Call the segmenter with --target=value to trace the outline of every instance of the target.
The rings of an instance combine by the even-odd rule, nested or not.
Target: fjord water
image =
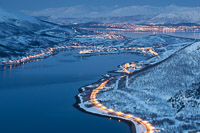
[[[130,128],[126,123],[120,122],[106,118],[93,115],[82,112],[74,107],[73,105],[76,101],[75,97],[78,93],[78,89],[83,86],[94,82],[101,78],[101,74],[106,74],[107,71],[116,69],[119,64],[138,60],[142,60],[146,57],[131,54],[109,55],[104,55],[85,58],[75,57],[73,56],[74,52],[66,51],[68,52],[62,52],[57,55],[48,58],[41,61],[24,64],[11,69],[0,70],[0,132],[3,133],[103,133],[130,133]]]

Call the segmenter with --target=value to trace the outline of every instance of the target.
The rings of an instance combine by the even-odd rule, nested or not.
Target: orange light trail
[[[154,127],[147,121],[143,121],[141,118],[135,117],[134,116],[130,114],[126,114],[122,112],[117,112],[113,109],[112,108],[108,108],[105,106],[101,104],[100,103],[97,99],[96,97],[99,91],[99,90],[104,89],[105,85],[110,81],[114,79],[112,78],[113,79],[109,79],[100,84],[97,88],[93,90],[90,97],[90,101],[99,109],[104,111],[108,113],[112,113],[114,115],[122,117],[128,119],[132,120],[141,124],[146,128],[146,132],[144,133],[154,133],[154,131],[155,127]],[[120,120],[119,121],[120,123]]]
[[[92,91],[90,98],[91,102],[99,109],[104,111],[108,113],[111,113],[117,116],[124,117],[122,118],[130,119],[141,124],[146,128],[146,132],[144,133],[154,133],[155,127],[151,125],[148,121],[145,121],[138,117],[136,117],[131,114],[126,114],[122,112],[117,112],[113,109],[111,108],[109,109],[105,106],[101,104],[100,103],[97,99],[96,97],[99,91],[100,90],[105,88],[105,86],[109,81],[114,79],[115,78],[110,78],[112,79],[109,79],[100,84],[97,88]],[[124,66],[123,71],[126,73],[130,74],[131,72],[126,69],[132,67],[133,71],[134,70],[138,68],[140,68],[140,66],[138,66],[133,62],[131,63],[125,63]],[[158,55],[158,53],[154,52],[152,48],[150,47],[148,48],[141,48],[142,52],[146,52],[147,49],[150,53],[151,53],[155,55]],[[122,76],[120,77],[122,78],[128,76],[126,75]]]

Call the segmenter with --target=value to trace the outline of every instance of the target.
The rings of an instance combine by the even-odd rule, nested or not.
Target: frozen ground
[[[147,68],[140,72],[131,75],[127,78],[121,79],[117,82],[118,84],[112,82],[107,86],[117,86],[117,89],[111,89],[103,91],[99,93],[98,98],[102,103],[104,105],[110,108],[135,115],[147,120],[154,125],[157,129],[165,129],[161,132],[174,132],[174,133],[200,129],[200,116],[199,112],[200,108],[200,89],[200,83],[199,79],[200,72],[199,68],[200,64],[200,42],[197,42],[175,53],[171,56],[162,62],[155,65]]]

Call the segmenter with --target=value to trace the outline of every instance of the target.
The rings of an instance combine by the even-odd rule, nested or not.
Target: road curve
[[[93,90],[90,97],[90,101],[99,109],[103,111],[112,115],[113,115],[124,118],[124,119],[136,122],[142,124],[146,131],[144,132],[147,133],[154,133],[155,127],[154,127],[147,121],[145,121],[138,117],[136,117],[131,114],[126,114],[122,112],[117,112],[113,109],[112,108],[108,108],[100,103],[97,99],[98,98],[96,98],[99,91],[103,89],[104,89],[105,85],[110,81],[115,79],[113,78],[111,78],[101,83],[97,88]],[[123,77],[125,77],[124,75]]]
[[[129,120],[133,122],[140,123],[143,127],[146,130],[144,131],[139,131],[141,132],[150,133],[154,133],[156,129],[155,128],[155,127],[151,125],[148,121],[142,120],[142,119],[131,114],[126,114],[122,112],[117,112],[113,109],[112,108],[108,108],[100,103],[97,98],[97,94],[98,94],[100,90],[104,89],[105,85],[110,81],[116,79],[113,77],[111,78],[106,80],[101,83],[97,88],[93,90],[90,96],[90,101],[99,109],[105,112],[118,117],[123,118],[127,120]],[[132,68],[134,71],[138,68],[139,68],[141,67],[137,66],[133,61],[132,64],[128,63],[125,63],[122,69],[124,73],[129,74],[133,72],[128,71],[127,68],[132,67]],[[125,77],[128,75],[124,75],[122,76],[121,77],[121,78]],[[158,55],[157,53],[154,55]]]

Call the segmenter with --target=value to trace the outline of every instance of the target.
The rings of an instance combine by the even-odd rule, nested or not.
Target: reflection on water
[[[111,133],[109,132],[118,133],[130,133],[130,129],[126,123],[114,121],[109,119],[88,114],[82,112],[73,107],[73,105],[76,101],[75,97],[78,93],[78,88],[87,84],[95,82],[102,77],[100,76],[110,70],[116,69],[118,65],[126,62],[130,62],[144,59],[144,57],[130,54],[116,55],[105,55],[86,58],[80,58],[74,57],[69,53],[64,52],[46,59],[42,61],[38,61],[24,64],[10,68],[10,66],[0,71],[0,132],[5,133],[47,133],[89,133]]]

